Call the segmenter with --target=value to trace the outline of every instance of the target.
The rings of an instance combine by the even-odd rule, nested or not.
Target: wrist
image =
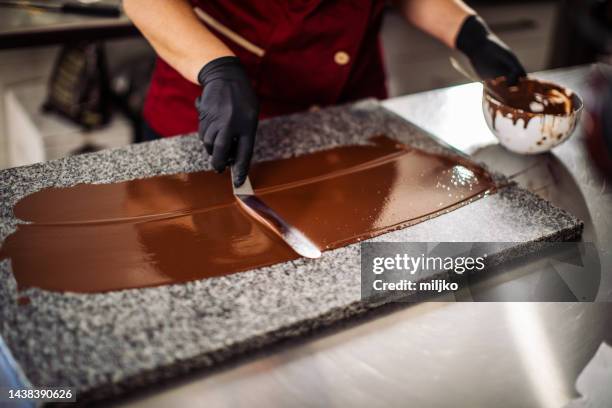
[[[236,70],[243,71],[244,69],[238,57],[231,55],[226,56],[222,56],[214,59],[205,64],[199,71],[197,75],[198,83],[203,86],[211,80],[218,77],[223,71],[232,70]]]

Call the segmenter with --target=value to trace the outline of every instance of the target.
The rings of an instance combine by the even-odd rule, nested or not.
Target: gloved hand
[[[459,31],[456,41],[456,48],[464,53],[469,59],[474,68],[480,77],[484,79],[488,79],[505,76],[509,85],[515,85],[519,78],[526,76],[526,72],[516,56],[505,43],[500,40],[496,35],[491,32],[484,21],[479,16],[473,15],[466,18]]]
[[[221,172],[228,166],[233,164],[235,170],[233,183],[237,187],[243,184],[248,173],[255,140],[259,109],[258,100],[247,76],[238,58],[233,56],[227,56],[215,59],[204,66],[198,74],[198,81],[203,87],[202,95],[196,100],[196,107],[199,113],[199,136],[202,140],[206,150],[212,157],[211,164],[216,171]]]

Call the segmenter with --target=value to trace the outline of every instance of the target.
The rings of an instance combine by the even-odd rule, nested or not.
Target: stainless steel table
[[[120,403],[132,407],[202,406],[210,407],[295,406],[381,407],[396,406],[434,407],[560,407],[576,396],[574,385],[577,377],[602,342],[612,343],[612,305],[608,303],[523,303],[426,303],[403,307],[299,341],[274,347],[210,373],[197,373],[187,378]],[[612,194],[604,178],[591,163],[584,148],[582,129],[551,154],[528,157],[514,155],[499,147],[485,124],[480,106],[481,88],[480,84],[469,84],[387,100],[385,106],[506,174],[519,174],[515,180],[586,221],[584,240],[598,243],[603,272],[601,290],[609,290],[612,265],[609,247],[612,240]],[[585,93],[589,66],[536,74]]]
[[[123,14],[118,18],[93,17],[74,14],[67,14],[45,11],[32,8],[16,8],[0,6],[0,49],[55,44],[59,44],[72,41],[95,40],[101,40],[139,34],[127,17]],[[108,3],[120,3],[120,0],[103,0]]]

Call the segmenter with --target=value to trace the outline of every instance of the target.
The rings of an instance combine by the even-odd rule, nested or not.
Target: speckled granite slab
[[[0,333],[32,383],[36,385],[76,387],[80,400],[104,398],[197,368],[211,366],[236,354],[264,346],[284,337],[295,336],[361,312],[368,308],[360,302],[360,267],[359,244],[324,253],[319,260],[300,260],[224,277],[171,286],[123,291],[105,294],[62,294],[30,289],[25,293],[32,301],[26,305],[17,305],[16,286],[7,260],[0,264]],[[194,135],[73,157],[0,172],[0,239],[4,240],[18,222],[12,215],[12,206],[23,196],[48,186],[67,186],[79,183],[104,183],[164,174],[195,171],[210,168],[203,147]],[[580,234],[582,223],[574,217],[527,192],[512,185],[474,203],[415,226],[378,237],[381,241],[519,241],[527,243],[545,239],[573,239]],[[343,144],[363,143],[370,136],[383,134],[430,151],[443,152],[448,149],[413,125],[404,121],[372,101],[261,122],[254,161],[287,157]]]

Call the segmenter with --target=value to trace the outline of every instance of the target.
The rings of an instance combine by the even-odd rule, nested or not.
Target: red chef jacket
[[[386,98],[384,67],[378,35],[381,23],[384,1],[374,0],[244,0],[240,1],[218,0],[190,0],[197,14],[205,26],[221,40],[240,58],[259,98],[261,118],[305,110],[313,106],[323,106],[367,97]],[[164,137],[197,131],[198,122],[194,101],[201,93],[201,87],[188,81],[162,59],[158,58],[144,108],[144,118],[152,129]]]

